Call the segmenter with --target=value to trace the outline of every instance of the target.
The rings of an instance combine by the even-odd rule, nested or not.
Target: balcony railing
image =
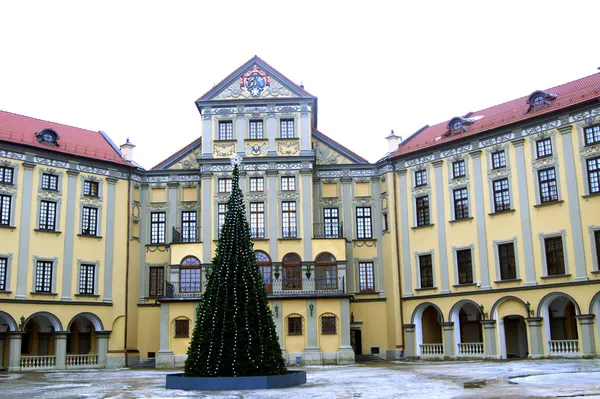
[[[574,340],[553,340],[549,341],[550,353],[548,353],[552,356],[566,356],[564,357],[573,356],[579,356],[579,343],[577,339]]]
[[[443,344],[441,343],[429,343],[427,344],[421,344],[420,347],[420,356],[426,358],[434,358],[443,357]]]
[[[189,282],[167,282],[164,298],[179,298],[183,299],[188,298],[200,298],[205,287],[203,282],[199,281],[191,281]]]
[[[328,278],[324,277],[310,278],[289,278],[273,279],[272,284],[272,293],[269,295],[278,297],[285,296],[327,295],[338,294],[345,294],[345,278],[343,277]]]
[[[484,357],[484,348],[483,343],[458,343],[458,357]]]
[[[329,239],[344,238],[343,229],[343,222],[328,222],[326,223],[313,223],[313,238],[325,238]]]
[[[83,367],[81,368],[96,366],[98,365],[98,354],[66,354],[66,366],[69,367]]]
[[[171,243],[196,243],[200,242],[200,226],[187,226],[183,227],[172,227],[172,238]]]
[[[50,368],[55,367],[56,361],[56,355],[39,355],[37,356],[20,356],[20,365],[21,369],[37,369]]]

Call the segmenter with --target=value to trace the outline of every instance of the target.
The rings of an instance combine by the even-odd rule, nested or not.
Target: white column
[[[108,342],[111,331],[101,331],[96,333],[97,339],[97,351],[98,359],[97,361],[98,365],[102,365],[105,367],[107,366],[107,362]]]
[[[68,332],[56,332],[55,335],[55,354],[56,358],[55,369],[66,369],[66,356],[67,336]]]
[[[8,371],[20,371],[20,363],[21,349],[22,337],[24,334],[24,332],[11,332],[8,337],[9,341],[9,356]]]

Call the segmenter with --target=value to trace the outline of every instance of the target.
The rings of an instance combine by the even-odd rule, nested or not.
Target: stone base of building
[[[355,362],[355,354],[353,348],[350,346],[342,346],[338,349],[337,356],[337,364],[354,364]]]
[[[402,349],[394,349],[390,350],[386,350],[385,358],[388,360],[396,360],[404,358],[404,350]]]
[[[336,352],[321,352],[320,349],[294,353],[283,352],[285,362],[289,365],[325,365],[348,364],[352,364],[355,362],[354,353],[350,346],[348,350],[340,350]]]
[[[173,352],[171,351],[160,351],[156,354],[155,363],[155,367],[158,368],[164,368],[166,369],[171,368],[175,368],[175,357]]]
[[[125,357],[124,355],[117,355],[115,356],[107,356],[107,359],[106,368],[120,368],[126,366],[126,362]]]
[[[138,355],[133,355],[129,354],[127,357],[127,366],[131,367],[136,365],[140,363],[140,356]]]

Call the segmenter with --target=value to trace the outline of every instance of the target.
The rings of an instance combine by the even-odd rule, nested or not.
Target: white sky
[[[384,138],[392,128],[405,137],[422,127],[473,111],[598,72],[600,65],[600,1],[392,1],[388,2],[278,1],[101,1],[24,1],[0,0],[0,109],[93,130],[105,130],[118,145],[128,137],[137,145],[133,158],[148,169],[201,135],[201,120],[193,101],[256,54],[297,83],[303,82],[308,91],[319,98],[319,130],[373,162],[383,156],[387,148]]]

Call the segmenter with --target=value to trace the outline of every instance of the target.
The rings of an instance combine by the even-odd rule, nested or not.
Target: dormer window
[[[45,129],[40,132],[36,133],[35,134],[35,135],[39,143],[41,143],[49,145],[54,145],[58,146],[57,142],[59,138],[58,134],[53,130],[51,129]]]
[[[529,108],[527,112],[531,112],[542,109],[545,109],[552,105],[552,103],[558,96],[558,95],[550,93],[540,90],[536,90],[528,97],[527,104],[529,104]]]
[[[453,118],[448,122],[447,127],[449,131],[447,135],[459,134],[468,130],[468,126],[475,122],[475,119],[470,119],[458,116]]]

